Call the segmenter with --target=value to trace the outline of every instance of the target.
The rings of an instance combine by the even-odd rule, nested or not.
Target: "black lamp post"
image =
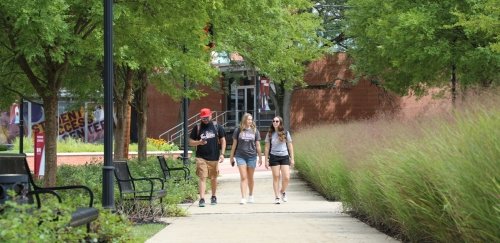
[[[189,150],[188,143],[189,138],[188,135],[188,105],[189,99],[188,99],[186,94],[185,94],[183,100],[183,106],[182,104],[183,112],[183,137],[184,135],[183,144],[183,164],[186,165],[189,163],[188,158],[188,148]],[[185,76],[184,77],[184,91],[187,92],[189,83]]]
[[[21,97],[20,101],[19,110],[19,132],[20,136],[19,143],[19,153],[23,154],[24,132],[24,98]]]
[[[183,143],[183,163],[184,165],[188,165],[189,161],[188,160],[188,153],[189,145],[188,140],[189,142],[188,131],[188,104],[189,100],[187,96],[187,94],[189,83],[186,77],[186,75],[184,75],[184,81],[183,79],[184,85],[183,83],[184,93],[183,102],[182,106],[183,110],[182,115],[183,113],[183,138],[184,136]],[[187,49],[184,45],[183,48],[183,54],[187,53]]]
[[[105,0],[104,3],[104,154],[102,203],[103,208],[108,209],[114,209],[114,187],[113,174],[114,168],[112,164],[113,154],[112,155],[113,147],[113,62],[112,39],[113,32],[112,27],[113,11],[112,7],[113,3],[112,0]]]

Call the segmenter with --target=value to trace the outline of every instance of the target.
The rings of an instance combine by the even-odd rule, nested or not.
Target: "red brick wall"
[[[379,113],[397,113],[401,116],[412,117],[424,113],[429,113],[430,109],[440,110],[447,109],[449,101],[445,100],[437,101],[431,100],[430,96],[425,99],[416,100],[415,97],[400,97],[383,90],[368,80],[362,79],[355,84],[350,83],[355,78],[349,67],[351,62],[345,53],[339,53],[332,55],[328,55],[310,64],[304,78],[305,82],[310,85],[309,88],[295,90],[292,95],[291,106],[291,127],[296,130],[309,125],[370,118]],[[179,123],[180,117],[181,102],[175,102],[167,96],[159,94],[153,87],[149,87],[149,104],[148,137],[155,137]],[[189,110],[189,116],[196,114],[203,107],[208,107],[214,110],[225,111],[226,103],[225,96],[222,92],[206,88],[207,95],[200,100],[192,101]]]
[[[151,85],[148,89],[148,127],[147,129],[148,137],[158,138],[159,135],[164,132],[180,123],[182,118],[180,112],[182,108],[182,101],[175,101],[166,95],[160,93]],[[188,118],[198,113],[202,107],[207,107],[214,111],[218,111],[225,110],[225,97],[221,91],[216,91],[210,88],[204,88],[203,91],[208,94],[208,95],[198,100],[191,100],[188,111]]]
[[[399,98],[384,91],[369,81],[364,79],[359,80],[355,85],[348,82],[354,79],[352,72],[348,67],[351,62],[343,52],[336,55],[330,55],[310,64],[305,75],[305,81],[310,85],[324,85],[320,88],[308,89],[300,89],[293,92],[291,104],[291,128],[298,129],[310,125],[374,117],[373,116],[378,113],[389,111],[395,111],[399,109]]]

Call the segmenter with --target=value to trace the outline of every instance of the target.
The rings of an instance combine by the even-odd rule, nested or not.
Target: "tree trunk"
[[[124,133],[123,155],[124,158],[128,158],[129,151],[130,137],[131,116],[131,107],[132,106],[128,105],[126,106],[125,106]]]
[[[281,110],[277,97],[277,94],[274,92],[270,92],[270,97],[272,101],[272,102],[274,105],[276,115],[279,115]]]
[[[283,123],[285,130],[289,131],[291,126],[290,121],[290,111],[291,99],[293,91],[294,90],[287,90],[284,85],[284,81],[278,84],[274,84],[276,92],[271,92],[271,98],[275,106],[276,115],[282,117],[283,119],[284,125]]]
[[[294,90],[290,90],[284,89],[283,106],[282,105],[283,114],[284,126],[285,130],[289,131],[291,126],[290,119],[290,108],[291,98],[293,91]]]
[[[124,110],[121,99],[115,99],[114,109],[116,115],[115,126],[113,130],[114,132],[114,159],[123,159],[123,151],[124,137],[123,138],[124,131],[124,127],[123,129],[124,123],[123,124],[124,116]]]
[[[131,115],[127,116],[127,110],[130,105],[131,96],[132,90],[132,86],[133,72],[130,68],[126,67],[125,70],[125,74],[122,76],[124,84],[122,90],[119,89],[120,85],[115,85],[115,103],[116,117],[114,133],[115,140],[115,144],[114,159],[128,159],[128,152],[126,155],[124,148],[126,144],[125,136],[130,136],[130,134],[125,134],[126,131],[127,121],[130,122],[130,116]],[[115,79],[117,83],[120,80]]]
[[[452,64],[451,82],[452,88],[451,86],[452,98],[452,104],[454,108],[456,104],[456,98],[457,94],[456,87],[457,80],[456,79],[456,65],[454,64]]]
[[[137,90],[136,94],[137,94],[135,98],[136,102],[137,119],[138,137],[138,159],[141,161],[145,161],[147,157],[147,118],[148,120],[147,112],[148,106],[147,101],[147,97],[148,79],[146,71],[142,71],[139,78],[140,79],[138,92]]]
[[[283,117],[283,109],[284,91],[284,87],[282,83],[274,83],[275,88],[275,92],[271,92],[271,99],[272,99],[275,106],[276,115],[279,116]]]
[[[51,94],[42,97],[44,110],[45,120],[45,126],[44,130],[45,136],[45,168],[44,185],[47,187],[51,187],[56,185],[57,163],[57,154],[58,126],[58,98],[57,91],[52,91]]]
[[[44,132],[45,134],[45,168],[44,185],[49,187],[56,185],[57,161],[57,142],[59,129],[58,124],[58,92],[60,88],[62,80],[67,69],[68,63],[66,58],[63,64],[47,63],[45,64],[51,68],[45,73],[47,82],[41,82],[40,80],[33,71],[26,57],[19,55],[17,58],[17,63],[35,89],[37,93],[42,99],[44,108],[45,124]],[[51,60],[49,56],[47,60]]]

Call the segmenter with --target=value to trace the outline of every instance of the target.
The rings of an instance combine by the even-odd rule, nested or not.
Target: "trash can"
[[[9,190],[13,190],[16,196],[15,198],[16,202],[21,203],[28,203],[27,196],[28,191],[29,187],[29,182],[28,175],[24,174],[0,174],[0,204],[4,204],[6,200],[11,200],[11,199],[8,193]]]

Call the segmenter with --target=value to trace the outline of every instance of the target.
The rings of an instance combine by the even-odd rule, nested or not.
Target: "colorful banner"
[[[64,139],[70,137],[85,140],[85,136],[87,135],[87,142],[93,143],[94,142],[102,142],[104,135],[104,112],[99,104],[92,113],[92,117],[87,118],[87,126],[85,123],[85,113],[83,109],[75,111],[70,111],[60,114],[58,119],[59,127],[59,138]],[[33,132],[43,132],[45,128],[45,121],[32,125]]]
[[[43,132],[35,132],[34,141],[34,168],[35,175],[36,177],[45,175],[44,174],[45,166],[45,137]]]
[[[86,119],[84,109],[65,112],[59,115],[58,120],[59,132],[58,130],[59,139],[64,139],[70,137],[91,143],[102,143],[104,139],[104,111],[101,105],[96,105],[93,109],[88,110]],[[11,143],[13,139],[19,135],[19,124],[20,116],[19,105],[14,103],[10,108],[10,112],[2,112],[0,119],[0,144]],[[27,133],[33,137],[35,133],[44,133],[45,129],[45,124],[44,109],[42,105],[34,102],[25,102],[24,105],[23,115],[25,127],[28,128],[31,126],[31,134]]]

